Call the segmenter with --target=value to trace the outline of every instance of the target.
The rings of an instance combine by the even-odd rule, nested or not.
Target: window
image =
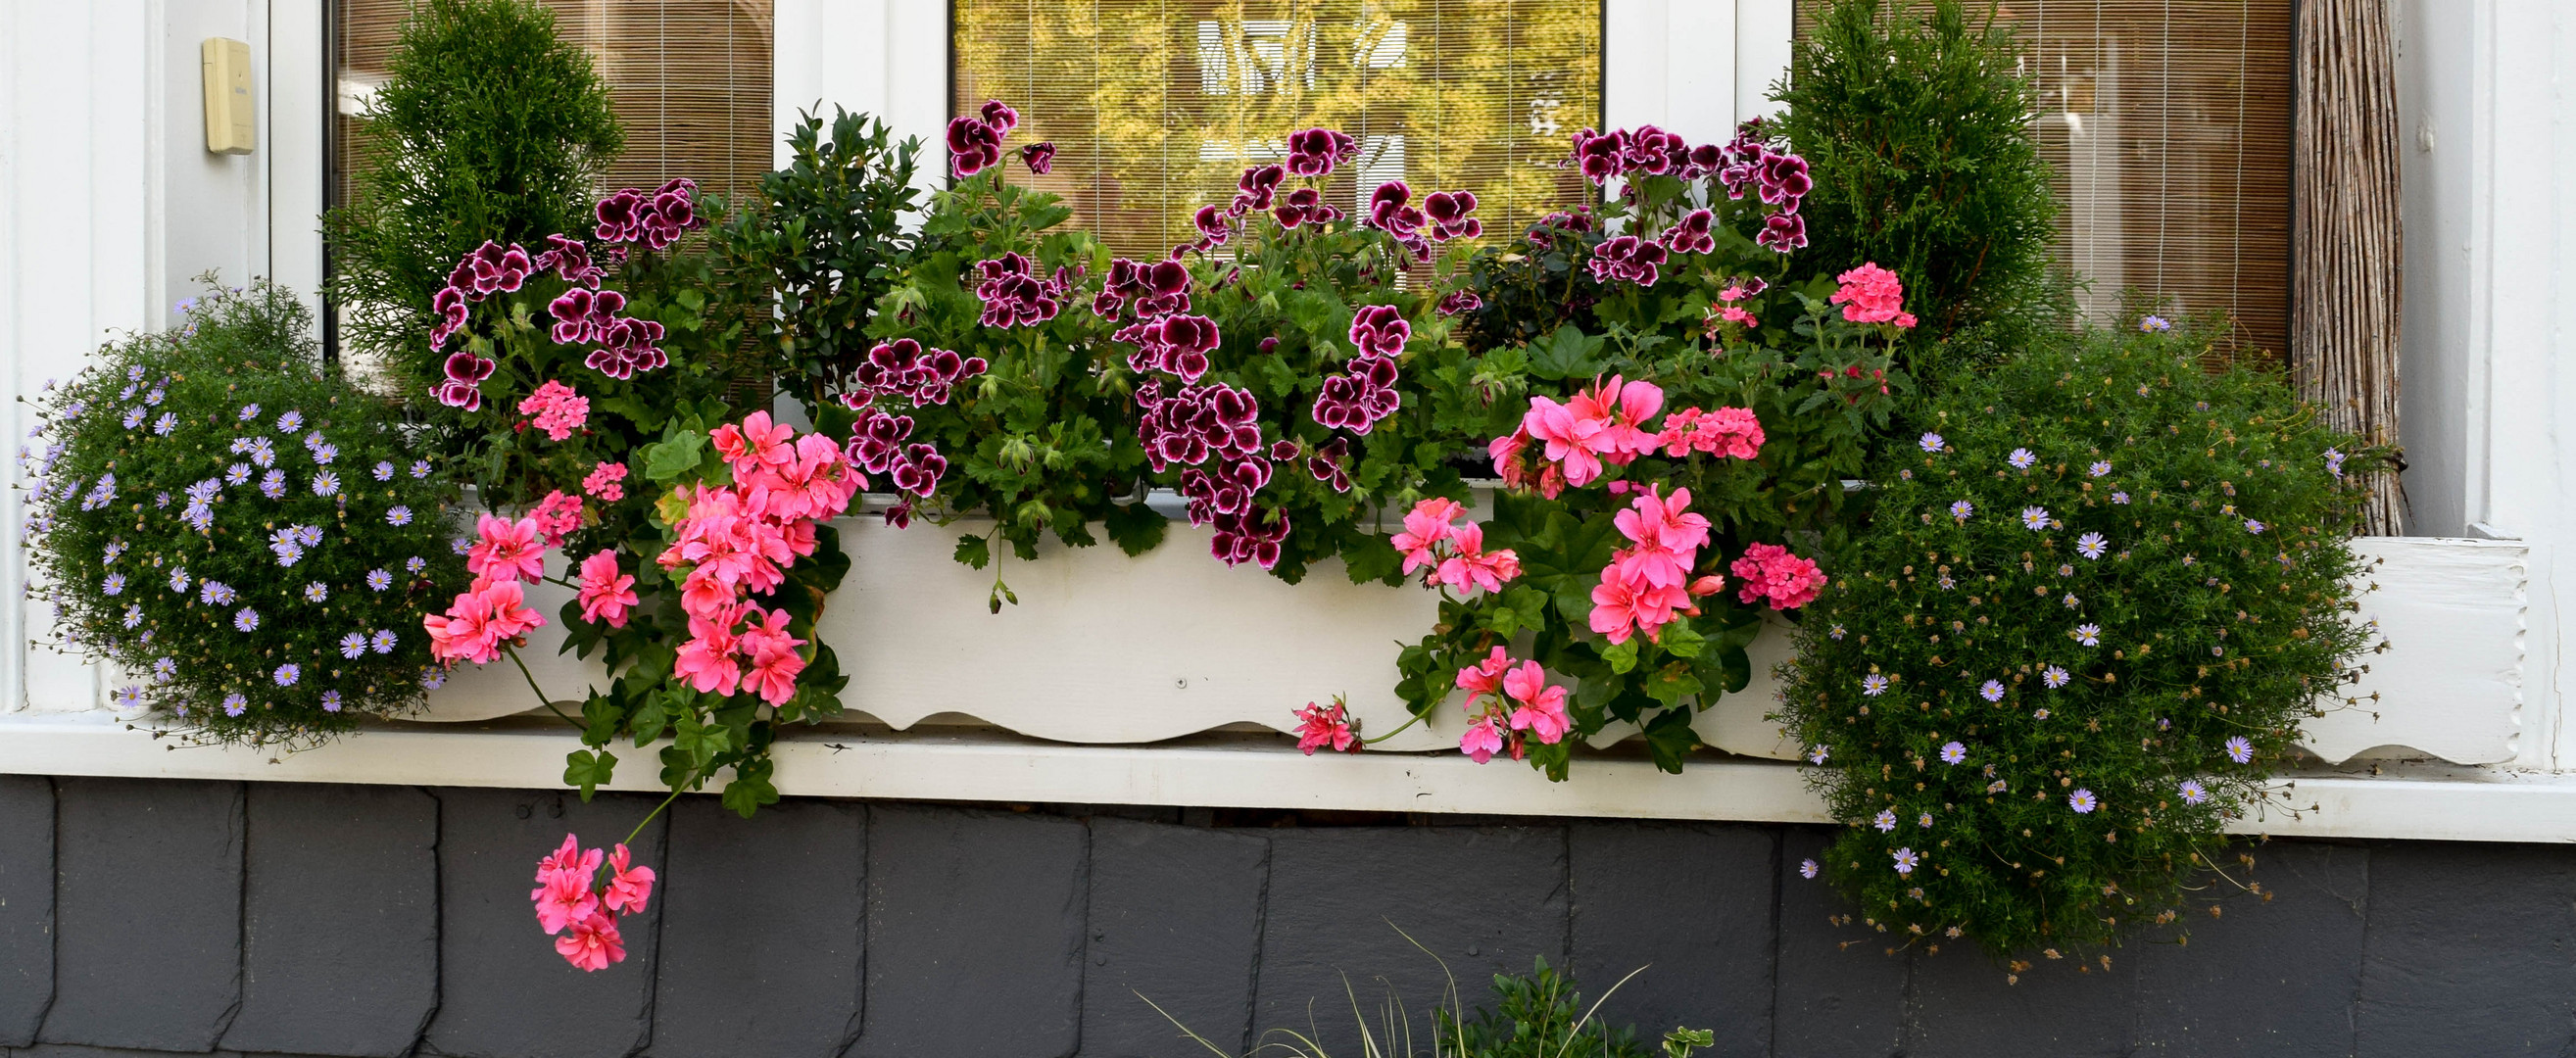
[[[2283,0],[2136,0],[2109,5],[2089,0],[2014,0],[1996,6],[1998,16],[2018,23],[2038,92],[2033,125],[2043,156],[2056,170],[2059,253],[2092,287],[2079,298],[2088,316],[2107,323],[2120,311],[2123,290],[2134,289],[2184,315],[2223,309],[2235,319],[2238,345],[2279,354],[2287,345],[2291,237],[2292,63],[2291,4]],[[1814,6],[1800,5],[1801,31]]]
[[[754,188],[773,163],[771,111],[772,0],[543,0],[555,14],[560,37],[590,51],[610,87],[614,108],[626,131],[626,148],[602,177],[603,187],[655,186],[674,176],[691,176],[707,190],[737,199]],[[362,163],[365,131],[358,117],[375,87],[385,80],[387,57],[415,0],[334,0],[331,41],[337,88],[332,185],[333,202],[345,201],[352,170]]]
[[[1013,104],[1023,119],[1014,143],[1055,142],[1054,172],[1031,182],[1064,196],[1076,219],[1124,256],[1157,257],[1192,237],[1190,217],[1201,204],[1224,204],[1244,166],[1283,158],[1285,134],[1304,127],[1327,126],[1352,134],[1362,144],[1358,164],[1336,173],[1326,192],[1350,210],[1386,179],[1404,179],[1419,191],[1473,189],[1488,223],[1507,232],[1585,195],[1579,177],[1561,166],[1572,131],[1600,123],[1600,0],[954,0],[951,113],[965,113],[990,98]]]

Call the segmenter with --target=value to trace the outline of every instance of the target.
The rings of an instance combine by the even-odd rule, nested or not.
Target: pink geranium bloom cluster
[[[1409,575],[1418,569],[1430,569],[1425,586],[1452,586],[1463,592],[1479,589],[1497,593],[1503,584],[1520,576],[1520,566],[1515,551],[1508,549],[1484,550],[1481,526],[1471,521],[1459,523],[1465,509],[1454,500],[1436,497],[1422,500],[1404,518],[1404,529],[1390,538],[1390,543],[1404,558],[1403,572]]]
[[[476,577],[468,591],[457,596],[446,613],[423,616],[433,657],[450,664],[460,660],[481,664],[497,660],[502,646],[516,643],[528,630],[545,625],[544,617],[526,604],[521,582],[534,582],[543,576],[542,531],[533,517],[512,521],[485,514],[478,522],[478,540],[467,550],[468,568]]]
[[[734,483],[722,488],[702,484],[682,493],[688,511],[674,526],[675,541],[656,560],[678,579],[691,640],[681,647],[674,672],[700,692],[728,695],[747,689],[775,706],[794,696],[793,679],[806,663],[796,649],[806,642],[788,635],[785,611],[765,611],[748,597],[772,592],[785,581],[785,566],[816,551],[816,522],[841,515],[864,482],[834,442],[815,433],[796,438],[793,429],[757,412],[713,432],[713,443],[733,471]]]
[[[1458,671],[1456,686],[1470,695],[1463,706],[1474,719],[1461,739],[1460,750],[1481,764],[1506,751],[1514,760],[1524,757],[1527,739],[1535,737],[1542,744],[1558,744],[1572,729],[1565,688],[1548,684],[1543,668],[1535,661],[1524,660],[1515,665],[1503,646],[1495,646],[1487,659]]]
[[[1843,316],[1848,321],[1858,323],[1891,323],[1898,328],[1911,328],[1917,324],[1916,317],[1902,310],[1903,287],[1896,274],[1870,262],[1836,276],[1840,287],[1829,299],[1831,303],[1844,305]]]
[[[549,439],[560,442],[568,439],[572,433],[586,425],[590,401],[559,381],[549,380],[540,386],[519,404],[520,413],[533,416],[529,424],[546,433]]]
[[[1349,716],[1345,701],[1337,696],[1330,706],[1321,706],[1313,702],[1293,712],[1298,720],[1299,749],[1311,757],[1318,748],[1329,748],[1337,752],[1359,752],[1364,744],[1357,735],[1357,721]]]
[[[584,493],[606,502],[616,502],[624,498],[624,487],[621,483],[628,475],[628,468],[622,462],[600,462],[584,479],[580,486]]]
[[[1688,489],[1678,489],[1669,497],[1662,496],[1657,485],[1633,497],[1630,509],[1616,514],[1613,524],[1632,545],[1615,552],[1590,596],[1595,605],[1588,622],[1592,630],[1606,636],[1613,643],[1623,643],[1638,632],[1655,641],[1661,628],[1683,614],[1697,614],[1696,598],[1718,591],[1723,579],[1714,575],[1694,576],[1699,548],[1708,544],[1710,523],[1704,516],[1686,511],[1691,499]]]
[[[1756,543],[1748,546],[1745,554],[1734,561],[1729,569],[1742,583],[1739,590],[1739,600],[1749,603],[1767,599],[1775,610],[1795,609],[1812,601],[1828,580],[1814,561],[1791,554],[1783,545]]]
[[[1722,407],[1710,412],[1694,407],[1679,410],[1667,416],[1658,438],[1667,456],[1678,458],[1696,452],[1729,458],[1749,460],[1756,457],[1766,438],[1758,417],[1748,408]]]
[[[1561,465],[1566,483],[1580,488],[1601,476],[1604,462],[1621,466],[1659,446],[1658,436],[1642,426],[1661,411],[1664,395],[1659,387],[1644,381],[1628,382],[1614,375],[1605,383],[1599,383],[1562,404],[1545,396],[1532,397],[1530,410],[1525,414],[1517,437],[1525,435],[1521,443],[1544,442],[1544,459]]]
[[[564,537],[579,529],[582,519],[583,505],[579,497],[556,490],[550,492],[528,516],[535,523],[546,546],[561,547]]]
[[[555,942],[556,950],[574,966],[593,973],[625,958],[625,949],[616,919],[644,911],[657,877],[650,867],[631,866],[630,851],[624,844],[614,845],[614,852],[580,848],[576,835],[567,835],[560,849],[540,861],[535,876],[537,887],[530,895],[539,924],[548,935],[562,934]],[[603,887],[596,877],[604,863],[611,873]]]
[[[623,628],[629,612],[638,602],[634,576],[622,572],[614,550],[603,550],[585,559],[580,566],[581,584],[577,599],[585,621],[593,623],[605,622],[612,627]]]
[[[1759,295],[1767,288],[1767,283],[1757,277],[1730,282],[1718,292],[1718,305],[1714,306],[1708,325],[1708,336],[1714,341],[1718,336],[1718,323],[1739,324],[1749,330],[1759,327],[1759,321],[1751,312],[1737,303]]]

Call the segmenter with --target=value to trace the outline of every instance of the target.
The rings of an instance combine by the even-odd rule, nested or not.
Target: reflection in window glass
[[[954,111],[969,112],[989,98],[1008,101],[1022,116],[1013,144],[1050,140],[1059,148],[1051,175],[1031,178],[1014,164],[1011,176],[1064,195],[1076,218],[1125,257],[1159,256],[1193,236],[1189,217],[1199,205],[1225,202],[1244,166],[1283,159],[1286,133],[1315,125],[1343,130],[1362,145],[1357,164],[1335,172],[1327,191],[1347,210],[1362,212],[1371,189],[1387,179],[1404,179],[1418,191],[1473,189],[1492,231],[1509,232],[1584,195],[1579,176],[1560,166],[1572,131],[1600,124],[1600,0],[954,0]]]

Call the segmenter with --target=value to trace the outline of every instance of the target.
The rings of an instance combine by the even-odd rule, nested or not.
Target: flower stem
[[[528,668],[518,656],[515,649],[505,647],[503,652],[509,656],[539,700],[546,709],[577,729],[586,729],[584,725],[563,713],[541,689]]]
[[[1415,714],[1404,723],[1395,729],[1373,738],[1366,738],[1361,740],[1362,745],[1372,745],[1390,739],[1408,729],[1425,718],[1425,714]]]
[[[685,783],[681,787],[676,788],[645,817],[636,826],[621,844],[631,845],[642,830],[648,824],[674,801],[685,787]]]

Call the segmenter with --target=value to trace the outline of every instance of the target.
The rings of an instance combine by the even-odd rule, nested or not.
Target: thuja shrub
[[[606,87],[588,52],[557,37],[551,11],[529,0],[427,0],[403,24],[388,61],[389,76],[362,117],[351,200],[324,217],[334,265],[331,294],[342,312],[340,336],[348,349],[384,360],[406,384],[435,382],[441,357],[430,349],[429,334],[440,318],[429,306],[451,264],[486,240],[535,245],[547,234],[588,229],[591,182],[624,145]]]
[[[311,744],[364,716],[400,714],[439,680],[417,614],[465,579],[449,540],[454,490],[407,440],[390,405],[350,385],[315,353],[310,317],[290,292],[264,283],[181,303],[183,327],[109,344],[91,366],[40,398],[42,453],[32,453],[28,535],[64,644],[123,670],[114,705],[151,711],[212,741]]]
[[[2050,315],[2046,276],[2057,203],[2027,122],[2036,102],[2012,25],[1988,8],[1971,15],[1962,0],[1910,3],[1893,0],[1837,0],[1817,15],[1812,32],[1795,48],[1789,73],[1774,93],[1785,109],[1778,128],[1811,166],[1815,185],[1803,208],[1812,237],[1802,257],[1820,270],[1871,260],[1902,275],[1924,322],[1917,344],[2000,322],[2025,324]]]
[[[1932,431],[1870,468],[1875,520],[1842,556],[1798,634],[1799,656],[1785,668],[1781,719],[1803,747],[1842,832],[1824,856],[1801,867],[1849,894],[1866,924],[1909,946],[1966,937],[1996,952],[2112,943],[2131,927],[2173,922],[2221,841],[2221,826],[2264,798],[2264,782],[2289,756],[2301,722],[2335,705],[2376,631],[2351,616],[2357,559],[2347,545],[2365,492],[2354,440],[2324,427],[2277,376],[2252,369],[2202,370],[2196,338],[2153,330],[2122,335],[2094,333],[1963,382],[1924,411]]]

